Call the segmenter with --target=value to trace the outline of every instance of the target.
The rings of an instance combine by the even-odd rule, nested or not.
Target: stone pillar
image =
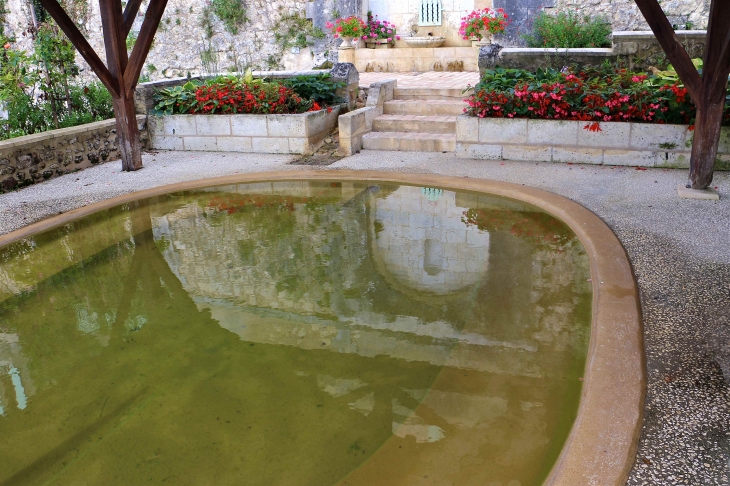
[[[347,48],[338,48],[338,63],[348,63],[355,64],[355,48],[351,47]]]
[[[337,95],[344,99],[348,106],[348,111],[354,110],[359,86],[359,73],[352,62],[346,62],[342,61],[342,52],[353,52],[356,50],[351,48],[349,49],[340,49],[340,62],[334,65],[330,72],[331,78],[335,81],[343,82],[346,86],[338,91]]]

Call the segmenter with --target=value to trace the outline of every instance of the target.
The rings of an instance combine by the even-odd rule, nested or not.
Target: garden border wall
[[[308,155],[313,153],[324,139],[337,125],[337,119],[343,105],[333,106],[330,113],[327,109],[299,114],[277,114],[273,115],[253,114],[217,114],[150,116],[148,120],[150,139],[150,148],[164,150],[290,154]]]
[[[528,48],[508,47],[495,49],[495,45],[482,47],[479,52],[479,69],[482,74],[487,69],[492,69],[497,66],[505,68],[515,68],[532,70],[551,67],[557,69],[567,65],[598,66],[605,61],[618,62],[630,69],[645,70],[652,66],[664,70],[669,62],[652,31],[614,31],[611,36],[612,48]],[[674,31],[691,58],[703,58],[707,31],[701,30]]]
[[[115,118],[72,127],[47,131],[0,141],[0,192],[8,191],[86,168],[101,163],[119,160],[121,157],[117,140]],[[140,139],[144,148],[148,140],[146,128],[147,116],[138,115],[137,120],[140,131]]]
[[[600,131],[585,130],[586,122],[579,121],[506,118],[481,118],[463,115],[456,119],[456,155],[461,158],[547,162],[556,162],[607,165],[676,168],[689,168],[692,134],[685,125],[674,125],[627,122],[600,122]],[[723,127],[716,165],[717,170],[730,169],[730,127]]]

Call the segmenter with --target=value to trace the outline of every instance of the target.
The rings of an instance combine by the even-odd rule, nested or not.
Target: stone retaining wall
[[[337,124],[337,118],[340,112],[340,106],[334,106],[330,112],[324,110],[300,114],[280,115],[189,115],[149,116],[150,147],[154,149],[172,150],[235,152],[291,154],[312,154],[323,140]]]
[[[46,180],[61,175],[66,174],[98,164],[121,159],[117,140],[115,119],[111,119],[73,127],[48,131],[36,134],[0,141],[0,193]],[[138,115],[137,119],[140,129],[140,136],[144,148],[147,142],[146,123],[146,116]]]
[[[339,154],[346,156],[351,156],[363,149],[362,139],[363,135],[372,131],[373,122],[375,118],[383,114],[384,110],[384,102],[393,100],[395,90],[397,86],[397,80],[388,80],[376,83],[373,83],[369,86],[367,99],[365,107],[359,109],[340,116],[338,121],[339,129],[339,143],[340,141]]]
[[[616,122],[600,122],[601,131],[594,132],[583,129],[587,122],[571,121],[525,119],[479,118],[463,115],[457,118],[456,129],[456,153],[459,157],[480,159],[578,163],[650,167],[689,168],[692,135],[687,126]],[[723,127],[716,168],[720,170],[730,168],[730,127]]]
[[[612,48],[561,49],[551,48],[526,48],[508,47],[497,50],[492,46],[482,47],[479,53],[479,70],[483,73],[485,69],[490,69],[495,67],[514,68],[533,70],[539,68],[549,68],[560,69],[564,66],[576,65],[585,66],[597,66],[606,61],[619,64],[631,69],[645,70],[652,66],[664,70],[669,63],[660,45],[651,31],[614,31],[612,35]],[[691,31],[676,31],[675,34],[682,43],[691,58],[702,58],[704,54],[706,31],[693,30]]]

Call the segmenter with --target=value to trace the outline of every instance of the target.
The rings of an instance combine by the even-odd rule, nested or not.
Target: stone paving
[[[723,199],[719,201],[681,200],[676,195],[676,186],[686,180],[687,170],[647,169],[525,162],[481,161],[458,159],[451,154],[434,153],[365,151],[328,166],[332,169],[365,169],[486,178],[524,184],[555,192],[576,201],[596,213],[615,231],[630,257],[640,289],[644,322],[648,380],[644,425],[636,462],[627,485],[705,486],[729,484],[730,430],[730,388],[721,368],[729,369],[730,318],[730,173],[716,173],[715,182]],[[182,181],[229,174],[275,170],[306,170],[310,167],[288,165],[294,157],[245,154],[163,152],[144,155],[145,169],[134,173],[120,173],[120,162],[109,163],[0,196],[0,234],[34,221],[134,190]]]
[[[479,72],[398,72],[394,73],[388,72],[360,72],[360,87],[369,87],[371,83],[389,80],[396,79],[398,88],[412,89],[417,88],[450,89],[463,89],[470,85],[476,85],[479,81]]]

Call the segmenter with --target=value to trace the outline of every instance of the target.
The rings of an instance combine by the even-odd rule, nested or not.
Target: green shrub
[[[334,104],[342,101],[336,94],[336,90],[345,86],[344,82],[336,82],[332,80],[329,73],[324,73],[317,75],[303,75],[283,80],[283,84],[291,89],[301,97],[308,100],[310,99],[319,103],[330,104]]]
[[[65,128],[107,119],[114,118],[113,106],[111,96],[104,86],[99,82],[94,82],[87,85],[74,84],[69,86],[69,97],[71,101],[71,109],[64,103],[57,103],[58,128]],[[46,100],[34,100],[32,96],[20,90],[16,96],[8,100],[6,105],[9,117],[7,120],[0,120],[0,140],[47,131],[57,128],[54,124],[51,103]]]
[[[611,43],[609,37],[611,33],[611,26],[605,19],[586,16],[581,16],[570,12],[560,12],[554,15],[542,12],[533,20],[532,33],[522,36],[529,47],[564,48],[591,48],[610,47]]]

